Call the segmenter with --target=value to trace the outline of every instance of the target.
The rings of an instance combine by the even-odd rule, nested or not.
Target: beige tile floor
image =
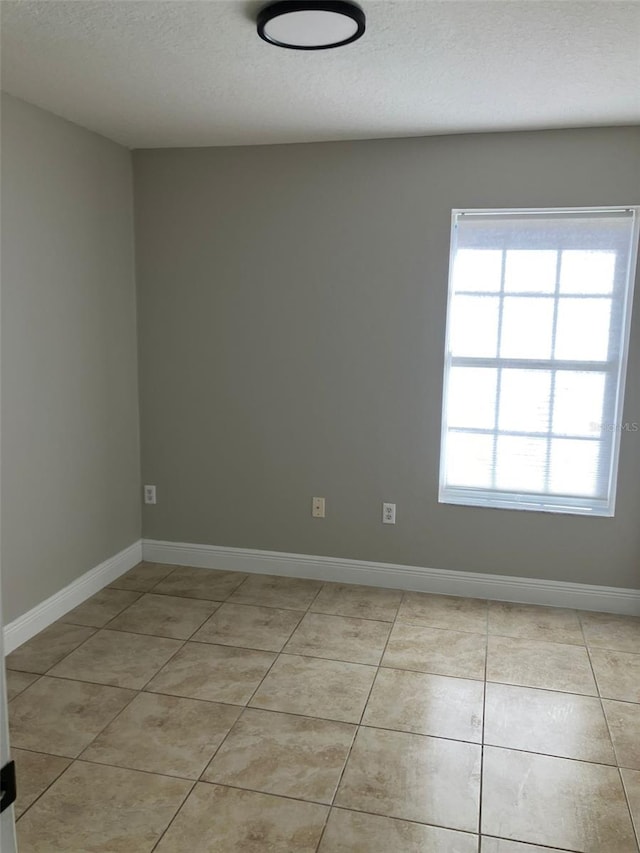
[[[399,853],[640,853],[640,619],[267,576],[143,563],[7,657],[11,737],[18,770],[17,824],[20,853]]]

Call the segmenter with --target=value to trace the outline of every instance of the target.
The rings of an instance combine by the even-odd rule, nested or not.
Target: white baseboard
[[[70,610],[77,606],[136,565],[142,560],[142,542],[140,540],[86,572],[67,586],[4,627],[4,651],[6,655],[63,616]]]
[[[255,573],[263,573],[469,597],[590,610],[640,616],[640,590],[572,583],[567,582],[426,568],[385,563],[257,550],[142,539],[87,572],[63,589],[4,627],[4,653],[9,653],[123,574],[143,559],[154,562]]]
[[[143,539],[142,543],[143,557],[146,561],[254,573],[263,573],[452,595],[607,612],[640,616],[640,590],[528,578],[437,569],[328,557]]]

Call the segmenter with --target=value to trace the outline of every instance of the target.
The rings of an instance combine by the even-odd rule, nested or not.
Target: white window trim
[[[566,498],[535,494],[527,495],[487,489],[448,486],[444,483],[448,429],[445,406],[448,399],[448,384],[450,369],[454,360],[459,363],[465,361],[465,357],[452,357],[450,346],[453,291],[452,285],[453,267],[456,250],[455,225],[459,216],[482,216],[551,215],[555,216],[583,214],[631,213],[633,217],[626,275],[627,284],[623,312],[623,322],[620,334],[621,354],[617,369],[608,372],[615,381],[616,399],[613,407],[615,424],[622,424],[630,339],[631,321],[640,228],[640,205],[619,205],[606,207],[481,209],[452,209],[451,220],[448,290],[443,390],[441,410],[441,445],[439,479],[439,502],[448,504],[610,517],[615,514],[618,467],[622,429],[612,430],[609,452],[608,499],[581,498],[573,496]],[[581,362],[561,362],[564,368],[585,370],[591,363]],[[477,366],[482,359],[472,358],[468,359]],[[523,359],[523,367],[529,366],[533,360]],[[494,366],[499,358],[486,360]],[[593,362],[598,365],[601,370],[602,362]],[[508,359],[511,364],[516,360]]]

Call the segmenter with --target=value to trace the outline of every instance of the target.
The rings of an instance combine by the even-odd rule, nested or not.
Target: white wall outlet
[[[325,497],[312,497],[312,516],[316,518],[325,518]]]
[[[155,505],[157,501],[156,500],[156,485],[144,485],[144,504],[150,504]]]
[[[389,503],[385,502],[382,506],[382,523],[387,524],[396,524],[396,503]]]

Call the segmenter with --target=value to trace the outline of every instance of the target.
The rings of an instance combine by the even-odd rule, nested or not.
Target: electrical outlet
[[[396,503],[388,503],[384,502],[382,506],[382,523],[387,524],[396,524]]]
[[[312,516],[316,518],[325,518],[325,497],[313,497],[312,502]]]
[[[156,504],[156,485],[144,485],[144,503],[154,505]]]

